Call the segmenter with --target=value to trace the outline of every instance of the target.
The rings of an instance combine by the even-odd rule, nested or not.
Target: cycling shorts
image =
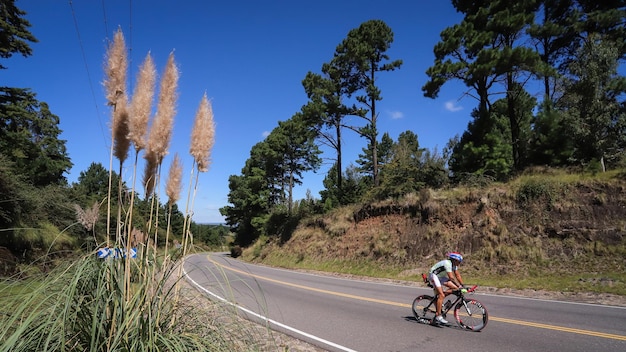
[[[430,272],[429,279],[431,283],[434,287],[442,287],[442,284],[444,284],[449,281],[449,278],[447,277],[443,277],[441,278],[436,275],[437,274],[431,273]]]

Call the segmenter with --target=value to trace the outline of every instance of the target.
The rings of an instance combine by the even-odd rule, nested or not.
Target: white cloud
[[[263,131],[262,135],[264,138],[268,136],[270,133],[269,131]]]
[[[388,114],[390,115],[391,119],[400,119],[404,117],[404,113],[399,111],[389,111]]]
[[[445,106],[446,110],[453,112],[455,112],[463,109],[464,108],[455,104],[457,103],[453,101],[449,101],[445,103]]]

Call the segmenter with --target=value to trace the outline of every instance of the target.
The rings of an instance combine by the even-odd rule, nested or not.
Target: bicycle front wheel
[[[436,314],[436,305],[433,301],[433,297],[429,295],[421,295],[416,298],[413,302],[412,307],[413,315],[418,321],[423,323],[432,321]]]
[[[479,301],[466,299],[458,303],[455,307],[454,312],[454,316],[459,326],[466,329],[474,331],[480,331],[487,325],[488,319],[488,314],[486,309]]]

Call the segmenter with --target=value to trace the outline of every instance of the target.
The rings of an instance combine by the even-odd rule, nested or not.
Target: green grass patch
[[[617,270],[600,273],[578,273],[556,274],[551,271],[540,270],[531,268],[522,272],[507,274],[487,273],[481,270],[466,270],[460,269],[466,283],[499,288],[526,289],[576,293],[588,292],[613,294],[626,296],[626,273]],[[275,252],[262,259],[264,264],[277,267],[354,275],[359,276],[421,282],[421,272],[417,272],[414,267],[408,267],[385,265],[365,260],[360,261],[339,259],[327,260]]]
[[[297,269],[318,271],[332,273],[337,273],[379,278],[387,278],[394,279],[399,277],[401,272],[406,269],[402,267],[387,265],[382,266],[372,261],[362,260],[359,261],[338,259],[326,260],[315,258],[308,258],[301,255],[295,255],[281,253],[277,254],[270,254],[263,258],[263,263],[267,265],[292,269]]]
[[[0,281],[0,307],[6,298],[14,295],[27,294],[31,293],[36,290],[39,285],[41,285],[41,282],[36,280],[26,280],[16,281],[7,279],[7,280]]]
[[[480,285],[501,288],[526,289],[576,293],[588,292],[613,294],[626,296],[626,273],[622,272],[608,272],[600,274],[587,273],[575,274],[530,273],[531,275],[522,276],[512,275],[490,275],[478,277],[470,277],[465,280]]]

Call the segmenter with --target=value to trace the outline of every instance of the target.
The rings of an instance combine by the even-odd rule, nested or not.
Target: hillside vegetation
[[[462,267],[466,280],[498,287],[530,288],[579,292],[584,291],[607,292],[626,295],[626,276],[624,266],[626,255],[626,175],[622,172],[605,173],[597,177],[547,172],[521,176],[508,183],[495,183],[483,186],[461,187],[438,191],[426,190],[395,200],[339,208],[327,214],[303,220],[287,241],[261,239],[243,253],[244,259],[280,266],[342,272],[417,281],[420,274],[451,250],[461,251],[466,259]]]

